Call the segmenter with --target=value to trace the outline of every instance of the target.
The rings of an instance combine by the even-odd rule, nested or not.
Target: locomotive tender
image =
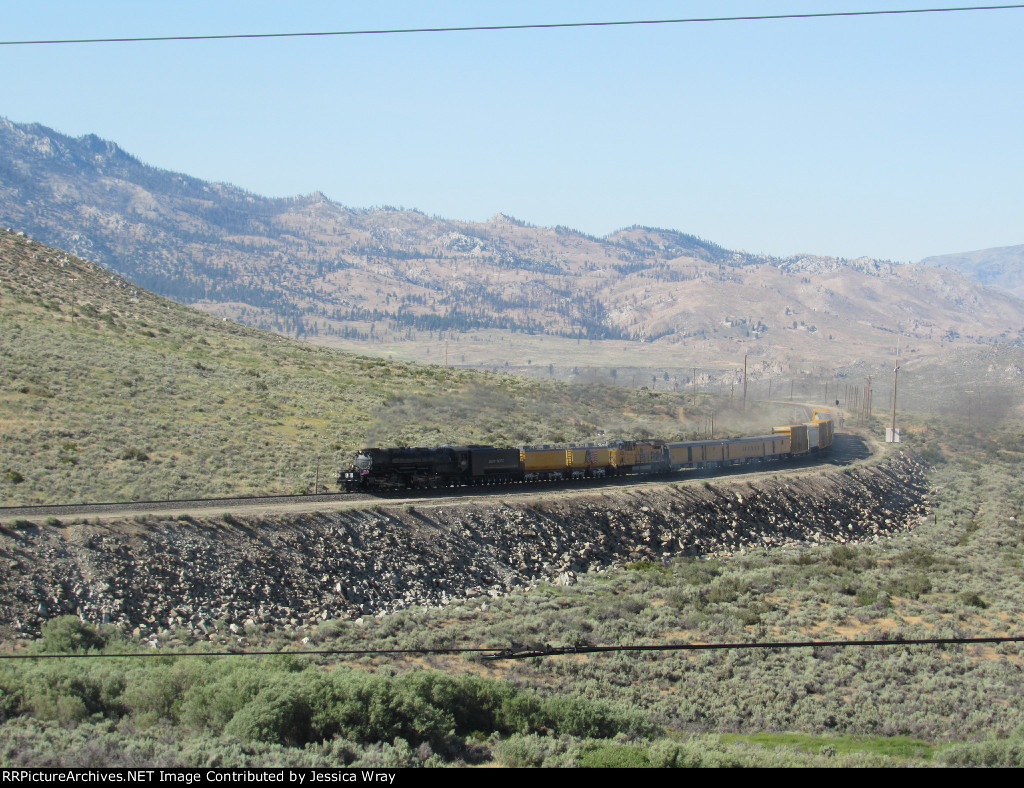
[[[832,443],[834,432],[833,418],[827,409],[814,409],[810,422],[775,427],[770,435],[751,437],[682,442],[646,441],[619,441],[603,445],[583,445],[506,448],[478,445],[430,447],[366,448],[357,452],[351,467],[339,473],[338,484],[344,491],[453,487],[483,484],[595,478],[617,475],[666,473],[686,469],[703,469],[800,457],[827,449]]]

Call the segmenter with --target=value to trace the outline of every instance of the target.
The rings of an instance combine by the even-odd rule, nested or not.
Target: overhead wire
[[[63,653],[31,654],[0,653],[0,660],[16,660],[80,658],[92,659],[101,658],[142,658],[217,657],[288,656],[370,656],[430,655],[493,652],[495,648],[481,647],[419,649],[316,649],[289,651],[252,650],[212,651],[165,651],[157,648],[143,652],[121,652],[109,653],[96,651]]]
[[[452,647],[401,649],[317,649],[290,651],[192,651],[178,652],[155,649],[150,651],[116,653],[86,652],[38,654],[0,653],[0,660],[140,658],[292,656],[384,656],[480,654],[482,660],[491,661],[510,659],[537,658],[578,654],[685,651],[716,651],[815,648],[881,647],[921,645],[941,646],[1024,643],[1024,635],[956,638],[906,638],[898,637],[868,640],[804,641],[758,641],[727,643],[687,643],[587,646],[565,646],[515,647],[503,649],[492,647]]]
[[[958,12],[977,12],[1022,9],[1024,4],[1001,4],[952,7],[940,7],[901,9],[748,15],[667,19],[483,25],[298,32],[218,34],[49,39],[0,41],[0,46],[56,45],[202,41],[315,37],[372,36],[390,35],[539,30],[554,29],[642,26],[761,21],[931,14]]]

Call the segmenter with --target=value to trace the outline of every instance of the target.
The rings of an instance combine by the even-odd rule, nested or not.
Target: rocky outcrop
[[[903,453],[878,466],[748,482],[735,479],[601,490],[534,498],[531,502],[486,504],[439,500],[418,508],[383,502],[365,509],[248,520],[228,515],[211,521],[187,518],[57,526],[22,522],[0,526],[1,593],[0,624],[4,637],[35,637],[48,617],[71,613],[91,622],[115,624],[145,640],[165,642],[179,636],[243,643],[247,628],[302,631],[328,618],[377,615],[414,605],[443,605],[455,599],[499,594],[539,582],[574,583],[577,574],[641,559],[660,561],[682,554],[710,556],[790,544],[864,541],[912,527],[927,510],[925,470],[916,458]]]

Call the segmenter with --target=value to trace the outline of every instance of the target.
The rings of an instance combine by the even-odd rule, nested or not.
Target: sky
[[[1024,19],[1023,9],[979,12],[545,29],[200,41],[0,46],[0,116],[17,123],[38,123],[72,136],[96,134],[153,166],[279,198],[319,192],[348,207],[396,206],[450,219],[482,221],[499,212],[538,226],[567,226],[599,237],[633,224],[679,230],[737,250],[781,256],[804,253],[913,262],[932,255],[1024,244]],[[328,1],[35,0],[5,4],[0,41],[338,31],[644,20],[945,7],[973,4],[924,0],[689,0],[458,2],[416,0]]]

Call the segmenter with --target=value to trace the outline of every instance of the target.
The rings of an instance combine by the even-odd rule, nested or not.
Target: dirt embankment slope
[[[910,527],[927,512],[924,465],[909,453],[894,453],[879,464],[824,468],[812,473],[776,473],[630,487],[602,488],[565,496],[400,503],[384,501],[326,512],[203,518],[188,516],[56,526],[20,523],[0,525],[0,639],[35,636],[45,619],[72,612],[91,622],[112,622],[145,639],[167,642],[177,634],[219,641],[241,637],[246,626],[301,631],[329,618],[374,615],[417,604],[439,605],[468,596],[495,595],[538,582],[574,583],[576,574],[640,559],[659,561],[675,555],[718,555],[801,542],[840,542],[870,540]]]

